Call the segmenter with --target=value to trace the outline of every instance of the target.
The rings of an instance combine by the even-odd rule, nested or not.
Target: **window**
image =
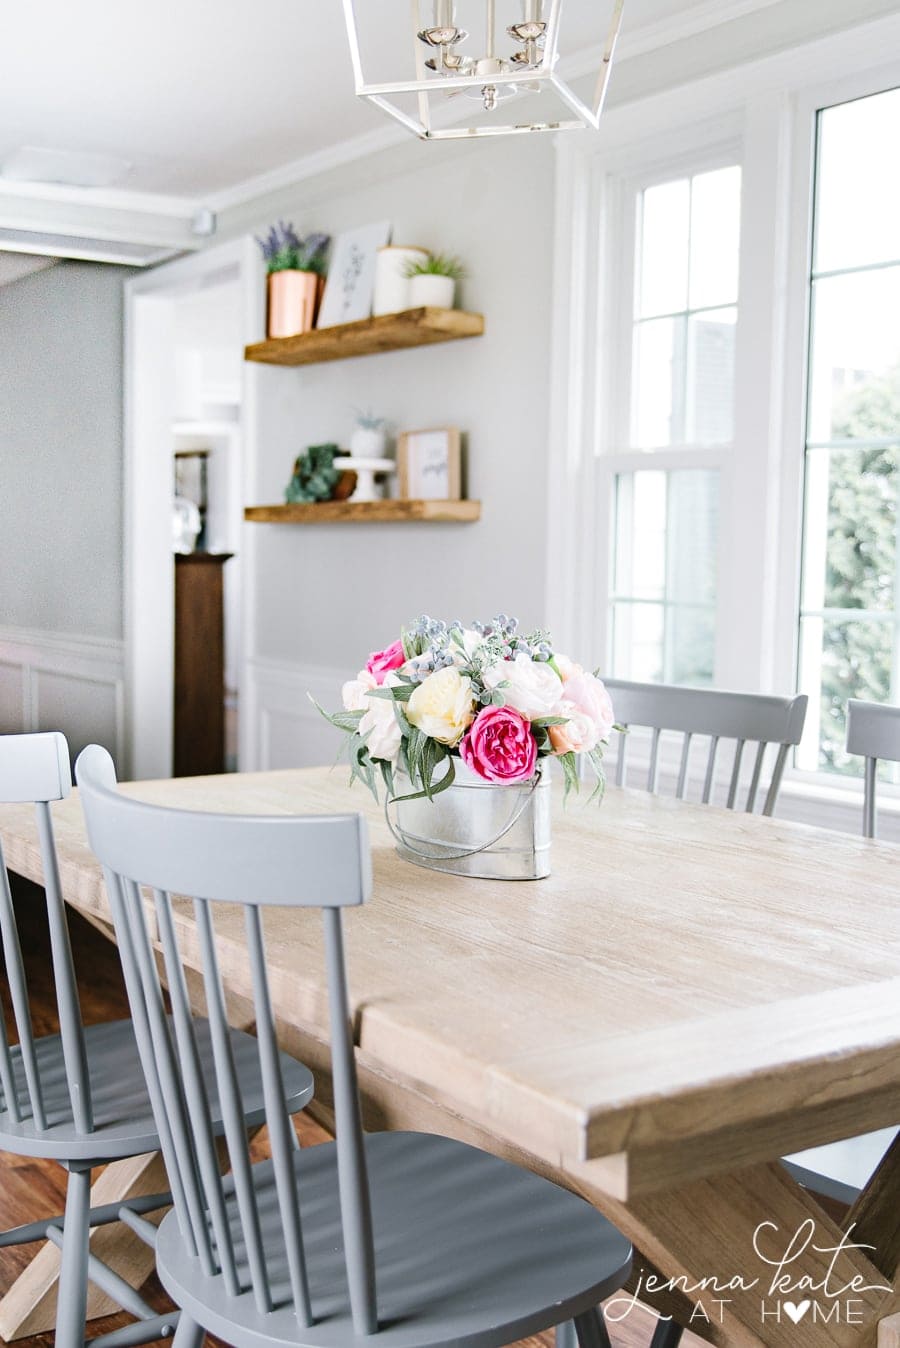
[[[862,761],[844,755],[845,709],[847,698],[900,702],[900,609],[896,594],[900,563],[898,540],[898,496],[900,484],[900,179],[891,169],[900,132],[900,89],[825,108],[817,118],[817,157],[810,301],[804,528],[799,649],[799,686],[811,697],[806,733],[797,758],[800,769],[859,775]]]
[[[733,163],[720,167],[637,188],[634,197],[634,295],[631,319],[632,366],[626,454],[607,458],[612,481],[614,529],[611,601],[611,669],[619,677],[700,685],[713,683],[715,658],[719,495],[718,451],[727,451],[733,438],[734,376],[740,238],[741,169]],[[632,466],[636,457],[647,465]]]

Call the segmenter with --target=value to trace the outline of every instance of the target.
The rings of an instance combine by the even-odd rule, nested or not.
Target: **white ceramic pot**
[[[453,278],[434,274],[418,274],[409,279],[409,308],[432,307],[450,309],[454,308],[455,282]]]
[[[350,440],[350,450],[355,459],[384,459],[387,446],[387,433],[385,427],[369,427],[357,425],[352,433]]]
[[[417,247],[388,245],[378,249],[376,260],[373,305],[373,315],[401,312],[410,307],[409,293],[410,281],[405,272],[408,264],[424,262],[428,256],[427,251]]]

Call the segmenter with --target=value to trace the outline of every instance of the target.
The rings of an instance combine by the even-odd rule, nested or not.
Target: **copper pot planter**
[[[273,338],[291,337],[314,329],[321,290],[321,279],[316,273],[296,270],[282,270],[268,274],[268,337]]]

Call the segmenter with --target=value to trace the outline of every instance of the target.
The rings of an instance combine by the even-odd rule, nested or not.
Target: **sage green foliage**
[[[342,472],[333,465],[339,448],[335,443],[311,446],[296,459],[292,477],[285,491],[285,499],[287,503],[311,502],[329,500]]]
[[[832,438],[858,440],[861,445],[823,452],[830,453],[828,496],[825,607],[847,611],[848,618],[828,618],[825,623],[823,639],[821,767],[829,771],[858,776],[862,771],[862,760],[845,755],[846,701],[851,698],[891,702],[894,658],[894,620],[851,617],[859,609],[892,616],[896,609],[898,490],[900,483],[900,364],[883,375],[871,377],[845,396],[833,419]],[[896,439],[896,445],[875,449],[865,443],[877,439]]]
[[[408,279],[418,275],[436,275],[448,277],[457,280],[463,279],[466,274],[464,266],[458,258],[447,254],[435,253],[429,253],[425,260],[412,260],[406,264],[405,274]]]

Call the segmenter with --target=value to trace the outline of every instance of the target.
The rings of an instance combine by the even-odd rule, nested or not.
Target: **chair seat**
[[[159,1137],[154,1123],[131,1019],[85,1027],[95,1130],[90,1134],[79,1133],[73,1122],[60,1037],[56,1035],[36,1039],[35,1048],[40,1070],[48,1128],[44,1131],[37,1130],[31,1116],[16,1124],[7,1112],[0,1112],[0,1149],[19,1154],[68,1161],[100,1161],[132,1156],[160,1149]],[[230,1029],[230,1037],[247,1111],[248,1128],[265,1122],[257,1040],[242,1031]],[[281,1065],[289,1111],[298,1112],[311,1098],[315,1087],[309,1069],[282,1053]],[[213,1058],[208,1022],[197,1019],[194,1023],[205,1080],[209,1083],[211,1112],[216,1130],[221,1132],[221,1117],[214,1085]],[[16,1046],[11,1052],[20,1102],[27,1100],[24,1071],[20,1050]]]
[[[207,1276],[184,1244],[174,1212],[165,1218],[158,1233],[157,1266],[162,1283],[179,1306],[203,1328],[239,1348],[268,1348],[277,1344],[311,1348],[435,1348],[439,1345],[476,1343],[482,1348],[499,1347],[582,1314],[623,1285],[631,1266],[630,1242],[584,1200],[533,1174],[459,1142],[418,1133],[380,1133],[365,1137],[372,1201],[376,1261],[379,1332],[376,1338],[355,1335],[349,1311],[339,1207],[335,1144],[324,1144],[298,1151],[295,1159],[314,1319],[312,1328],[300,1327],[290,1299],[286,1254],[271,1162],[258,1163],[253,1170],[274,1309],[262,1314],[255,1305],[241,1234],[241,1225],[233,1189],[227,1198],[242,1292],[229,1297],[222,1276]]]

